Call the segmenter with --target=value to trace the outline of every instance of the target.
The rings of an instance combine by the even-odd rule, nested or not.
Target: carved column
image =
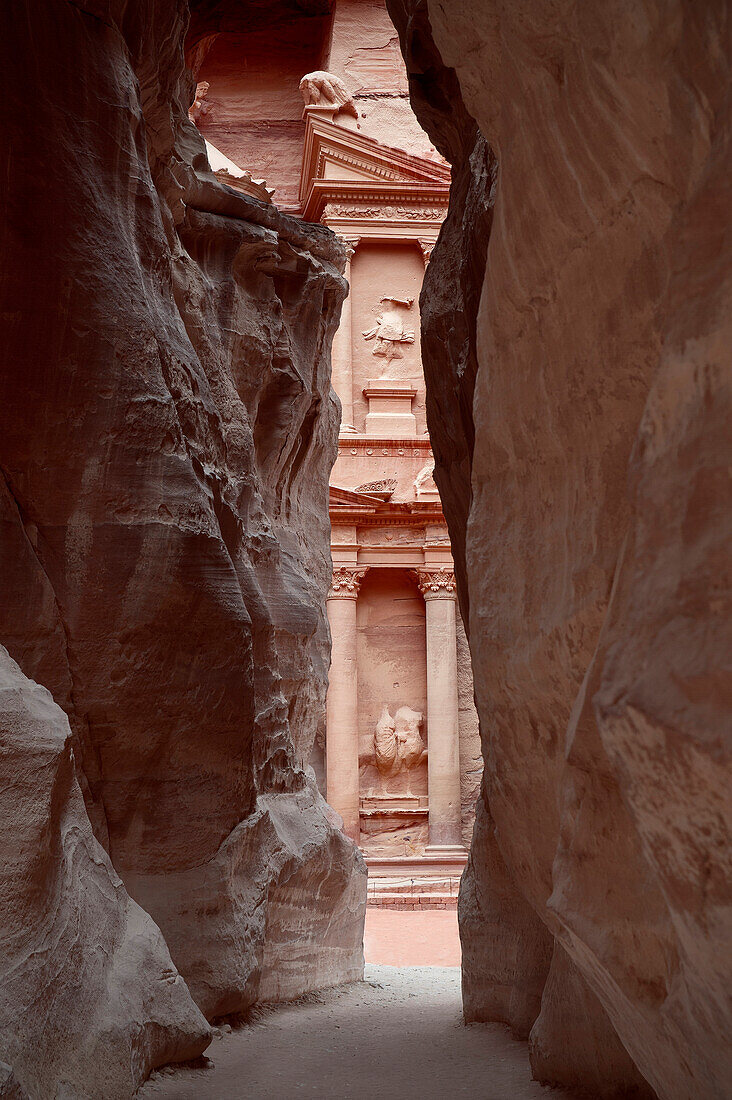
[[[426,616],[428,769],[429,811],[429,847],[461,846],[461,813],[457,668],[455,580],[453,570],[439,568],[417,570],[418,583],[425,600]]]
[[[368,569],[349,566],[338,566],[334,569],[331,587],[327,599],[327,610],[332,638],[331,663],[327,699],[326,760],[327,801],[343,818],[345,832],[354,842],[359,843],[359,745],[358,722],[357,630],[356,611],[359,586]]]
[[[342,409],[340,432],[354,432],[353,415],[353,377],[352,316],[352,292],[349,288],[349,295],[343,303],[340,324],[333,340],[332,351],[332,377],[333,385],[341,401]],[[351,262],[355,249],[359,242],[359,238],[345,239],[349,247],[344,275],[351,288]]]

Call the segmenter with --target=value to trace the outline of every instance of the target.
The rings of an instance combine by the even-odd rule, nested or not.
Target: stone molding
[[[407,204],[399,204],[387,203],[371,206],[359,205],[355,202],[351,203],[327,203],[322,214],[322,220],[327,223],[328,219],[337,218],[379,220],[400,220],[441,221],[446,214],[447,206],[431,207],[422,202],[416,196]],[[436,242],[431,242],[432,247]]]
[[[416,569],[413,573],[419,588],[425,600],[434,599],[455,599],[456,589],[455,575],[453,570],[445,567],[434,569]]]
[[[361,583],[369,567],[337,566],[333,569],[333,574],[327,599],[340,598],[357,599]]]

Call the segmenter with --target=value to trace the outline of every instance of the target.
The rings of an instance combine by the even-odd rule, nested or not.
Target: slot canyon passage
[[[732,373],[730,7],[723,0],[18,0],[2,8],[5,77],[0,419],[0,1093],[10,1100],[126,1100],[130,1097],[551,1097],[732,1099],[730,432]],[[451,938],[457,905],[462,961]]]

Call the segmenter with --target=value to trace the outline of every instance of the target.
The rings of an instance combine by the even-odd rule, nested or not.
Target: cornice
[[[419,527],[441,523],[447,525],[440,502],[428,502],[411,512],[369,511],[361,511],[355,508],[343,507],[330,507],[331,526],[382,527],[380,526]]]
[[[431,456],[432,450],[430,438],[426,436],[408,438],[389,438],[358,436],[352,437],[347,434],[339,435],[338,446],[338,458],[347,454],[353,455],[364,454],[369,457],[375,454],[385,457],[404,457],[413,452],[412,457],[422,457],[423,452],[427,452]]]
[[[418,221],[439,226],[446,215],[449,202],[449,185],[438,182],[392,180],[372,181],[314,179],[310,187],[304,206],[303,216],[306,220],[320,221],[327,207],[333,208],[327,216],[328,223],[342,221],[379,220],[396,223]]]
[[[372,396],[384,398],[389,397],[405,397],[414,398],[417,394],[417,389],[404,386],[400,386],[395,382],[393,386],[380,388],[365,387],[362,391],[367,398]]]

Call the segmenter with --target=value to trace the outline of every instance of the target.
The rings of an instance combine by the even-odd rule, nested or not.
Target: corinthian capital
[[[327,598],[356,598],[363,578],[368,570],[368,567],[343,566],[336,566],[333,571],[331,585]]]
[[[454,571],[445,567],[440,567],[436,569],[418,569],[413,572],[420,590],[426,600],[437,598],[455,598],[456,585]]]

